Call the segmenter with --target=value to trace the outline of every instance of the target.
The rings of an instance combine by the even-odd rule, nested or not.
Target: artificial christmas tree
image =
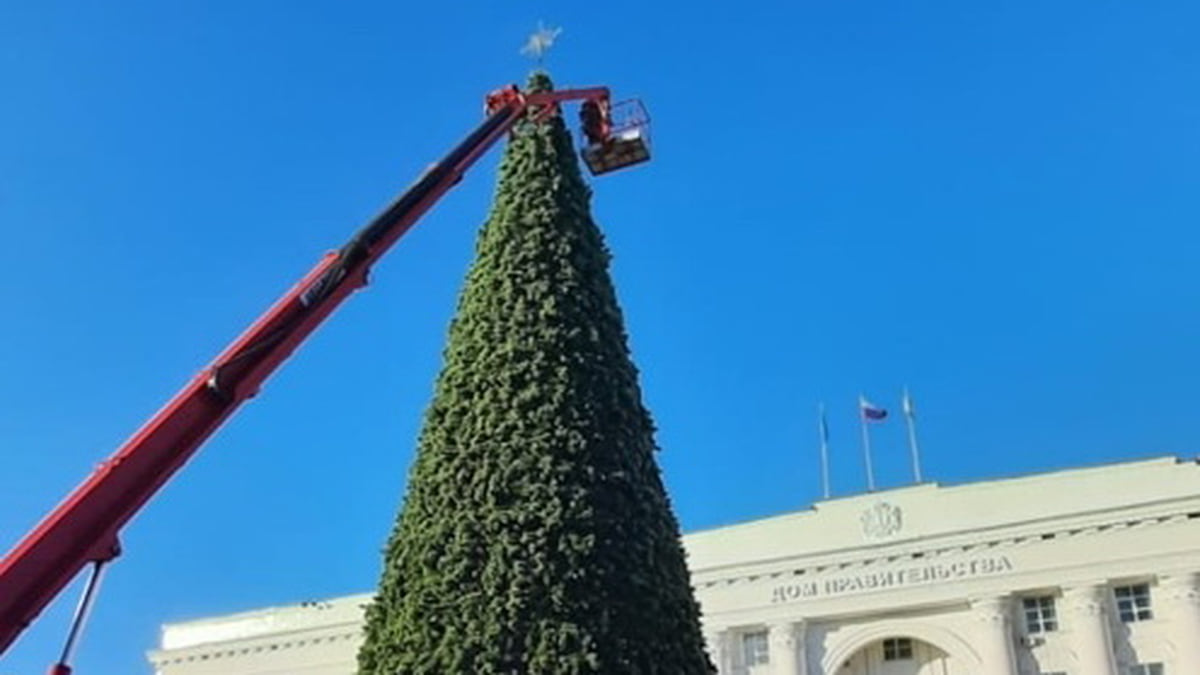
[[[367,614],[367,636],[359,657],[361,675],[469,673],[559,675],[606,673],[697,675],[714,672],[706,655],[679,536],[654,457],[653,424],[642,400],[608,266],[609,255],[590,213],[590,192],[582,178],[568,131],[557,113],[540,122],[522,122],[513,133],[501,164],[499,186],[453,321],[433,401],[427,413],[405,502],[387,547],[380,589]],[[535,73],[527,86],[532,92],[551,88],[549,77]]]

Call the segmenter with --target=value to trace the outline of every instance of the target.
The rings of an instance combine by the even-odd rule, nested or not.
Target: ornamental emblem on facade
[[[876,503],[861,514],[860,519],[864,535],[868,538],[877,539],[889,537],[900,531],[902,527],[902,512],[900,508],[883,501]]]

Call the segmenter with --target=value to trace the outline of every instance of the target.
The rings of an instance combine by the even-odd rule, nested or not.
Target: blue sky
[[[1200,293],[1194,267],[1200,255],[1200,44],[1193,38],[1200,8],[1188,2],[830,2],[648,3],[617,0],[602,5],[524,2],[9,3],[0,7],[0,220],[7,254],[0,350],[0,547],[7,548],[326,250],[337,245],[476,123],[485,91],[524,78],[530,66],[516,51],[539,19],[566,29],[547,63],[559,84],[602,84],[645,101],[653,117],[656,156],[651,165],[594,181],[594,210],[615,254],[613,269],[663,451],[660,458],[678,515],[688,531],[804,507],[819,495],[815,408],[829,405],[835,492],[846,495],[864,488],[854,409],[859,391],[894,409],[906,384],[920,409],[927,477],[952,482],[1165,454],[1194,455],[1198,448]],[[399,499],[451,312],[494,187],[494,152],[377,268],[372,286],[345,306],[124,532],[125,554],[108,577],[77,663],[80,674],[139,673],[161,623],[371,589]],[[76,594],[72,588],[0,663],[0,673],[37,673],[54,659]],[[902,426],[892,421],[875,429],[877,475],[885,487],[910,481]]]

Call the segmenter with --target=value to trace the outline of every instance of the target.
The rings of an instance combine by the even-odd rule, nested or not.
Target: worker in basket
[[[586,100],[581,104],[580,113],[581,127],[589,145],[604,145],[608,140],[609,131],[605,113],[598,101],[594,100]]]

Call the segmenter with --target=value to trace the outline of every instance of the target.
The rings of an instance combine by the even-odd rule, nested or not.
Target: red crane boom
[[[241,404],[254,396],[263,383],[352,292],[366,285],[369,270],[462,176],[480,157],[530,111],[538,119],[553,112],[561,101],[582,100],[608,108],[609,90],[597,88],[523,94],[514,85],[487,96],[487,118],[456,147],[338,250],[325,255],[317,264],[55,508],[0,561],[0,655],[82,569],[92,563],[97,571],[120,554],[119,531]],[[54,675],[71,673],[67,664],[79,626],[91,601],[97,578],[90,580],[61,659],[50,671]],[[621,139],[590,139],[586,152],[626,156]],[[587,161],[595,174],[635,163],[595,165]]]

